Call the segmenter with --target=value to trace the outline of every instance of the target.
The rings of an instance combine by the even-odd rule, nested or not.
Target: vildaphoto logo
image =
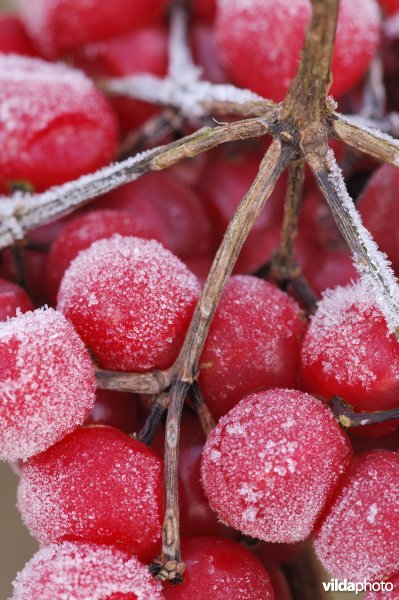
[[[365,580],[358,582],[353,582],[346,579],[340,580],[336,579],[332,579],[327,582],[322,582],[323,587],[326,592],[353,592],[357,594],[370,591],[377,592],[392,592],[394,588],[393,584],[390,582],[370,582]]]

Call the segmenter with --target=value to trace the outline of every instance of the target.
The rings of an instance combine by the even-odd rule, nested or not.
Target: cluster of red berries
[[[220,302],[201,356],[199,384],[217,425],[205,441],[187,403],[181,425],[179,463],[182,551],[186,571],[182,585],[158,584],[145,567],[161,550],[163,479],[163,434],[158,431],[151,448],[129,435],[141,429],[149,402],[143,397],[97,390],[94,364],[105,370],[143,373],[170,368],[178,356],[215,251],[238,204],[252,182],[268,143],[261,141],[217,150],[161,173],[152,174],[98,198],[88,208],[31,232],[23,255],[28,293],[13,282],[17,267],[13,248],[0,255],[0,459],[14,463],[20,474],[18,504],[25,524],[43,546],[15,580],[13,600],[149,600],[166,599],[290,600],[290,592],[277,566],[310,539],[320,560],[332,576],[352,580],[398,580],[399,488],[398,422],[361,428],[349,436],[342,430],[328,404],[337,395],[359,413],[399,407],[399,347],[365,283],[357,278],[349,253],[313,182],[306,176],[297,253],[306,278],[317,293],[325,292],[315,314],[308,320],[299,300],[253,274],[269,259],[278,242],[286,180],[282,177],[247,240]],[[142,101],[118,97],[107,100],[95,86],[97,78],[145,73],[164,77],[168,66],[167,1],[21,0],[21,16],[0,15],[0,190],[4,195],[16,189],[41,191],[104,167],[116,157],[119,140],[160,110]],[[277,101],[282,99],[293,76],[310,11],[310,0],[193,0],[190,38],[193,54],[206,79],[217,83],[230,81]],[[349,110],[360,101],[363,77],[380,44],[382,14],[375,0],[342,0],[333,66],[333,93]],[[393,167],[353,159],[351,175],[363,177],[364,189],[357,201],[364,222],[399,273],[398,195],[399,175]],[[387,15],[399,13],[398,0],[380,2]],[[345,160],[344,148],[334,148]]]

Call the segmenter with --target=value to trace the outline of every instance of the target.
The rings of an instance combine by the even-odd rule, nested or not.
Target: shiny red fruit
[[[23,288],[9,281],[0,278],[0,321],[6,321],[8,318],[16,316],[18,309],[23,313],[34,309],[30,299]]]

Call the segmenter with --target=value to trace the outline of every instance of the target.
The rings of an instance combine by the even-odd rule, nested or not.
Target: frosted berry
[[[318,306],[316,313],[312,318],[302,345],[301,355],[303,384],[307,391],[320,395],[327,399],[337,395],[358,410],[372,411],[392,408],[399,405],[399,347],[393,335],[389,334],[384,317],[375,304],[373,296],[362,282],[326,292]]]
[[[72,321],[82,338],[105,368],[141,372],[169,367],[175,359],[182,344],[199,292],[199,285],[196,279],[180,261],[158,243],[138,238],[115,236],[109,239],[97,241],[78,255],[66,272],[59,291],[58,300],[60,310]]]
[[[165,0],[115,0],[111,3],[100,0],[38,0],[21,0],[21,8],[24,22],[33,38],[44,54],[53,57],[82,45],[115,35],[157,20],[161,17],[166,4]]]
[[[333,577],[354,581],[387,579],[399,572],[399,561],[397,549],[397,543],[399,532],[399,510],[397,499],[399,492],[399,454],[390,451],[378,450],[359,455],[355,458],[342,487],[323,521],[315,538],[315,546],[316,552],[323,565]]]
[[[34,556],[17,576],[14,585],[14,593],[11,600],[54,600],[64,598],[76,600],[120,600],[162,600],[163,596],[160,587],[149,574],[148,569],[135,558],[115,548],[86,543],[65,542],[61,544],[53,544],[40,550]]]
[[[13,283],[4,279],[0,279],[0,321],[6,321],[8,318],[16,316],[18,309],[23,313],[34,309],[31,301],[26,293],[24,289]]]
[[[158,455],[148,447],[111,427],[91,426],[79,429],[45,452],[29,461],[23,470],[18,492],[18,504],[25,523],[38,540],[44,544],[64,540],[81,540],[99,543],[116,544],[131,551],[137,556],[146,560],[158,554],[161,534],[162,508],[162,462]]]
[[[399,10],[399,1],[397,0],[379,0],[379,2],[381,6],[386,14],[387,15],[392,15],[398,12]]]
[[[306,323],[298,304],[286,294],[270,283],[251,276],[234,276],[228,282],[215,316],[200,361],[200,382],[213,417],[218,418],[232,408],[244,395],[262,388],[285,387],[295,387],[298,380],[298,363],[301,338],[305,330]]]
[[[45,450],[84,422],[95,399],[95,389],[94,372],[89,354],[72,326],[62,314],[50,309],[43,309],[18,316],[0,325],[0,459],[9,461],[24,460]]]
[[[0,56],[0,107],[2,118],[0,122],[0,144],[2,148],[0,159],[0,189],[6,189],[24,183],[40,190],[75,178],[109,163],[115,154],[117,131],[116,120],[107,102],[95,88],[92,82],[80,72],[59,64],[55,65],[36,59],[13,55]]]
[[[216,21],[216,29],[221,57],[236,83],[276,101],[282,100],[294,75],[298,65],[300,51],[303,43],[305,28],[310,18],[311,4],[309,0],[218,0],[218,9]],[[339,13],[337,35],[332,67],[333,79],[331,94],[338,97],[345,93],[360,81],[377,49],[379,42],[380,14],[376,0],[342,0]]]
[[[181,585],[164,585],[164,594],[167,600],[212,600],[216,598],[220,600],[273,600],[275,596],[267,573],[261,564],[251,553],[236,542],[209,537],[182,539],[182,556],[186,565],[184,581]]]
[[[126,211],[112,210],[95,210],[79,216],[71,221],[61,232],[53,244],[49,253],[46,266],[46,285],[49,296],[53,302],[55,302],[59,286],[66,270],[74,258],[78,255],[80,251],[87,248],[95,241],[112,237],[116,233],[126,236],[135,236],[147,238],[154,238],[155,234],[146,223]]]
[[[384,584],[392,584],[392,591],[389,590],[383,591],[371,591],[364,596],[364,600],[399,600],[399,575],[397,575]],[[375,590],[377,589],[375,585],[374,587]]]
[[[332,413],[317,399],[305,393],[289,390],[270,390],[249,395],[223,417],[208,437],[203,454],[202,477],[205,491],[211,506],[223,522],[252,537],[270,542],[291,543],[303,540],[310,535],[341,481],[351,456],[350,444],[346,436],[340,429]]]

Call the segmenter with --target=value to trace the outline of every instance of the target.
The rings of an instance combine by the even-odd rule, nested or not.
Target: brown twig
[[[171,385],[171,370],[159,371],[154,371],[150,373],[136,373],[120,372],[103,370],[95,366],[96,380],[97,388],[101,389],[141,394],[158,394]]]
[[[208,407],[206,403],[199,384],[198,381],[194,381],[192,385],[189,390],[189,397],[199,420],[203,431],[206,437],[212,430],[215,426],[215,422]]]
[[[340,397],[335,397],[332,399],[331,406],[333,411],[342,427],[347,428],[357,427],[386,422],[399,419],[399,408],[372,412],[355,412],[350,405],[346,404]]]
[[[144,424],[137,437],[141,441],[147,445],[151,445],[154,436],[162,419],[165,414],[168,407],[169,397],[168,391],[164,391],[155,396],[154,395],[154,400],[149,413]]]
[[[181,562],[180,545],[178,497],[178,450],[181,414],[184,400],[190,386],[195,381],[198,371],[198,363],[218,302],[246,238],[278,179],[294,153],[293,148],[275,138],[262,162],[257,176],[249,191],[241,202],[228,228],[215,258],[194,314],[184,343],[176,363],[176,375],[172,380],[165,439],[165,507],[163,531],[162,556],[153,563],[158,579],[179,579],[184,569]],[[170,569],[170,565],[175,565],[174,569]]]

